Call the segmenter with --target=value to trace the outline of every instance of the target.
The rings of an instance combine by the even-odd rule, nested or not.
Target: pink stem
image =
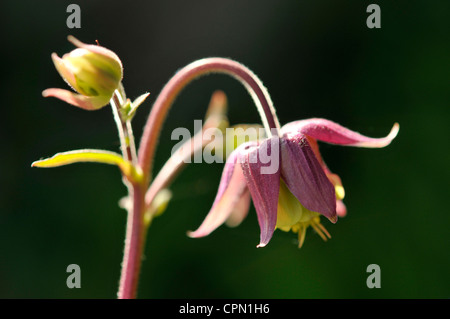
[[[136,297],[139,276],[144,242],[144,237],[145,231],[143,221],[144,208],[145,206],[144,202],[145,192],[143,186],[138,184],[133,184],[133,206],[132,210],[128,212],[128,216],[124,254],[122,265],[122,270],[118,295],[118,299],[131,299]]]

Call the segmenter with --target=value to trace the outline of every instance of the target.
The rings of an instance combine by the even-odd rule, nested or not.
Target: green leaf
[[[137,109],[145,100],[150,94],[151,93],[146,93],[141,95],[132,102],[131,107],[131,108],[128,113],[128,117],[131,119],[133,118],[137,110]]]
[[[87,162],[95,162],[113,165],[117,165],[125,176],[131,181],[138,182],[142,179],[142,172],[130,162],[126,160],[120,155],[116,153],[108,151],[91,149],[84,149],[82,150],[77,150],[58,153],[49,158],[36,161],[31,164],[32,167],[50,168],[62,166],[74,163]]]

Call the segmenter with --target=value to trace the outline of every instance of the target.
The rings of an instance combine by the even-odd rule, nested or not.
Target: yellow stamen
[[[327,241],[327,238],[324,233],[320,230],[315,223],[311,223],[311,226],[321,238],[325,241]]]
[[[320,222],[320,219],[316,218],[314,218],[310,223],[311,226],[321,238],[325,241],[332,237],[331,236],[325,228]]]
[[[317,225],[321,230],[328,238],[329,239],[331,239],[331,236],[324,226],[319,222],[318,221]]]
[[[298,235],[298,239],[299,241],[298,248],[301,248],[303,245],[305,239],[306,233],[306,228],[308,227],[301,226],[300,228],[299,226]]]

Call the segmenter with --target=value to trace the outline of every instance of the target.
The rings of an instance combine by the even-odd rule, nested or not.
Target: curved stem
[[[146,124],[144,130],[138,153],[138,162],[143,171],[146,183],[150,182],[150,178],[157,141],[159,137],[163,122],[172,104],[177,96],[184,87],[194,79],[206,74],[213,73],[223,73],[234,77],[242,83],[246,87],[253,99],[257,107],[259,112],[268,137],[275,135],[279,135],[280,125],[275,113],[271,99],[266,89],[256,75],[251,71],[240,63],[224,58],[207,58],[191,63],[176,73],[165,86],[158,97],[153,106]]]

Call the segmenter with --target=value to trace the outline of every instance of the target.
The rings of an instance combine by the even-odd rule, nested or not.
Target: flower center
[[[329,233],[320,222],[320,214],[309,210],[303,206],[287,187],[285,183],[281,179],[280,184],[279,200],[278,202],[277,221],[276,228],[287,232],[292,230],[294,233],[298,233],[299,248],[303,245],[306,234],[306,231],[310,225],[318,235],[325,241],[331,237]]]

